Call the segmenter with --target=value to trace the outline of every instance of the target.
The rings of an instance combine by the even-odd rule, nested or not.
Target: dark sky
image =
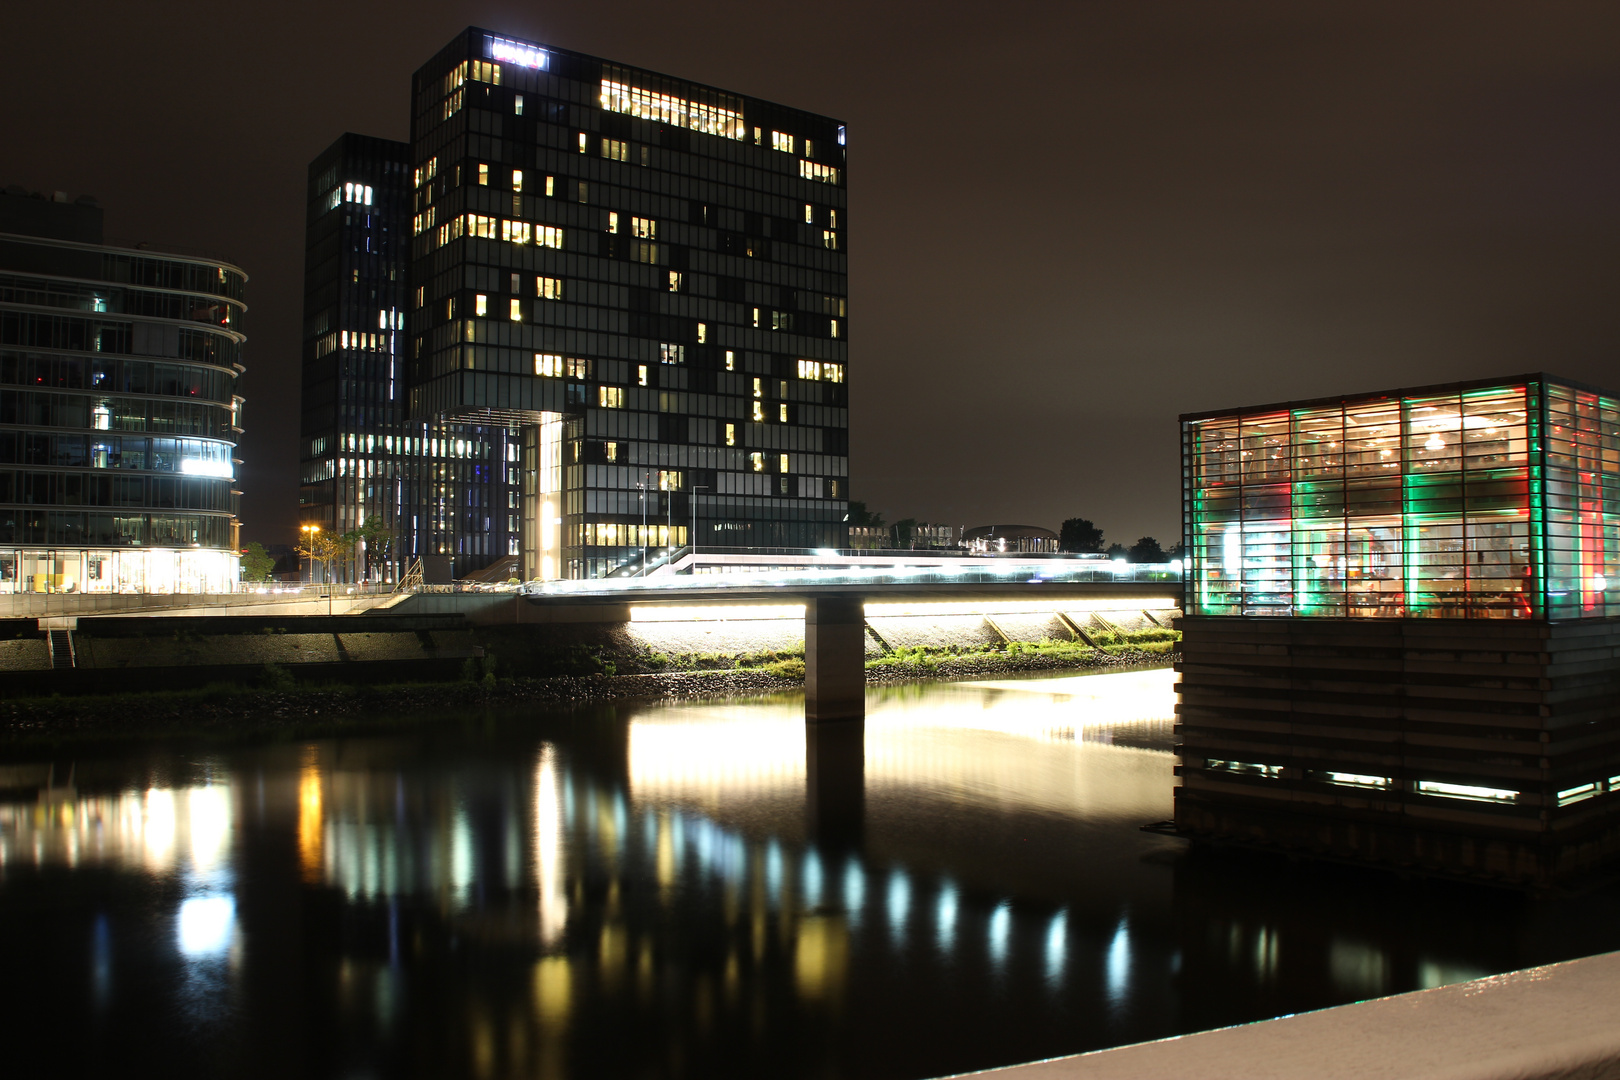
[[[99,196],[112,235],[189,246],[230,258],[250,272],[244,537],[278,543],[293,540],[305,164],[344,129],[406,139],[410,72],[470,23],[844,118],[849,125],[852,491],[884,514],[966,525],[1092,517],[1115,540],[1178,532],[1176,415],[1185,411],[1543,369],[1620,390],[1620,4],[1606,2],[1106,3],[418,3],[11,3],[0,17],[0,182]]]

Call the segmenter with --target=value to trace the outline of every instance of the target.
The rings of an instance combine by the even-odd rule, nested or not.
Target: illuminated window
[[[578,149],[580,153],[586,153],[588,148],[588,135],[581,131],[578,135]]]
[[[780,132],[772,131],[772,146],[775,150],[787,153],[793,153],[795,149],[795,139],[793,135]]]
[[[437,156],[429,159],[425,164],[414,171],[414,181],[413,186],[419,188],[426,182],[434,178],[437,170]]]
[[[648,385],[648,367],[645,365],[638,365],[638,385],[645,387]]]
[[[532,235],[531,226],[528,222],[501,220],[501,240],[520,245],[525,245],[530,242]]]
[[[825,248],[832,250],[837,250],[839,246],[838,239],[838,234],[832,230],[823,230],[823,243]]]
[[[498,219],[490,216],[471,214],[466,214],[465,219],[465,231],[467,235],[488,239],[495,239],[497,234],[497,225]]]
[[[635,261],[650,264],[656,264],[659,260],[659,244],[639,240],[632,252]]]
[[[619,214],[615,211],[610,211],[608,215],[608,221],[607,232],[611,234],[617,234],[619,230]]]
[[[551,377],[560,377],[563,373],[563,358],[558,355],[536,353],[534,357],[536,375]]]
[[[727,423],[725,426],[725,445],[731,447],[736,445],[736,432],[734,423]]]
[[[830,321],[830,336],[835,339],[839,337],[839,322],[836,318],[831,320]]]
[[[441,119],[447,120],[461,110],[464,100],[464,90],[458,89],[447,97],[443,104],[441,112]]]
[[[681,291],[683,280],[683,276],[680,272],[674,271],[670,271],[668,275],[669,283],[669,291],[673,293]]]
[[[758,398],[762,397],[762,393],[763,387],[761,378],[755,377],[752,381],[753,397]]]
[[[785,453],[781,453],[779,463],[779,471],[784,474],[789,471],[789,455]]]
[[[477,294],[475,298],[475,314],[479,316],[483,316],[487,314],[487,296],[484,294]]]
[[[805,223],[813,223],[813,209],[812,204],[804,204],[804,217]]]
[[[719,101],[699,102],[627,85],[618,69],[610,68],[609,72],[613,77],[603,79],[600,85],[600,103],[604,110],[623,113],[713,135],[741,140],[746,130],[742,116],[741,100],[716,93],[709,95]]]
[[[478,184],[481,186],[487,186],[489,181],[489,168],[488,164],[480,163],[478,166]]]
[[[568,359],[566,363],[568,377],[578,379],[589,379],[591,375],[591,361],[587,359]]]
[[[646,239],[657,239],[657,220],[640,217],[632,217],[632,235]]]
[[[788,423],[788,405],[782,402],[779,406],[779,422],[784,423]]]
[[[771,329],[779,331],[792,331],[792,314],[785,312],[773,311],[771,314]]]
[[[835,383],[840,383],[844,382],[844,365],[832,363],[822,363],[822,370],[823,378],[827,381]]]
[[[455,317],[455,300],[453,297],[446,300],[446,318],[452,321]]]
[[[828,183],[835,185],[839,183],[839,169],[806,160],[800,160],[800,173],[802,178]]]
[[[559,227],[536,225],[533,230],[535,245],[558,249],[563,248],[563,230]]]
[[[524,101],[523,95],[517,94],[514,100],[514,114],[519,116],[523,115]]]
[[[604,408],[622,408],[624,399],[624,389],[620,387],[603,386],[598,388],[599,405]]]
[[[425,287],[419,285],[415,292],[415,307],[419,309],[425,305]]]
[[[761,313],[759,307],[752,308],[752,325],[756,328],[760,327],[761,317]]]
[[[601,156],[606,159],[624,162],[628,157],[627,144],[620,140],[604,138],[601,141]]]
[[[838,480],[834,479],[829,481],[829,489],[830,497],[837,499],[839,496],[839,484]]]
[[[730,371],[735,371],[735,352],[731,350],[727,350],[725,354],[725,370]]]
[[[685,362],[684,345],[663,343],[660,346],[660,358],[662,363],[671,364],[680,364]]]
[[[519,194],[523,188],[523,182],[524,176],[522,170],[513,169],[512,174],[512,191]]]
[[[666,471],[660,470],[658,484],[659,490],[668,491],[680,490],[684,485],[684,477],[682,471]]]
[[[541,276],[536,277],[536,295],[540,298],[555,300],[561,299],[563,295],[563,284],[561,279]]]
[[[522,316],[521,301],[516,298],[511,298],[509,304],[509,315],[511,321],[518,322],[522,322]]]
[[[763,422],[764,418],[762,402],[756,401],[752,405],[752,420],[756,422]]]
[[[611,463],[618,461],[619,451],[619,444],[615,441],[607,441],[604,447],[606,460]]]
[[[706,343],[707,339],[707,324],[700,321],[697,325],[697,335],[699,343]]]
[[[545,195],[548,197],[554,197],[555,176],[548,175],[546,178],[545,189]]]
[[[822,376],[821,364],[815,360],[799,359],[798,364],[798,374],[801,379],[819,381]]]
[[[754,452],[750,455],[752,471],[758,473],[764,471],[764,455],[760,452]]]

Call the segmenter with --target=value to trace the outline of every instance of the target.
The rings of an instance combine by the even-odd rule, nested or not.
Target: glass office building
[[[685,544],[844,547],[847,509],[847,228],[844,127],[833,119],[470,27],[415,74],[412,94],[409,416],[422,423],[473,423],[516,430],[522,446],[507,457],[523,486],[513,497],[525,578],[593,577],[639,561],[641,553]]]
[[[1184,534],[1188,553],[1187,608],[1188,614],[1382,618],[1577,619],[1620,615],[1620,410],[1613,395],[1548,375],[1533,375],[1183,416]]]
[[[10,190],[0,195],[0,592],[224,592],[238,580],[238,530],[235,450],[240,431],[245,272],[226,262],[103,243],[101,209],[93,203]]]
[[[410,151],[407,143],[346,133],[310,163],[307,183],[305,297],[302,379],[300,518],[340,536],[380,523],[388,539],[337,572],[396,581],[402,567],[421,555],[453,556],[456,572],[465,573],[518,550],[518,436],[515,428],[408,420],[406,371],[411,185]]]

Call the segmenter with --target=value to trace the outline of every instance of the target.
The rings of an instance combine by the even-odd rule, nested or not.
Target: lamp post
[[[642,481],[638,483],[640,498],[642,522],[640,539],[641,543],[641,556],[637,576],[645,576],[646,569],[647,547],[647,509],[646,502],[648,478],[649,474],[644,471]]]
[[[695,485],[691,487],[690,507],[689,545],[692,559],[692,572],[695,577],[697,570],[697,557],[696,530],[695,526],[697,503],[697,492],[710,489],[708,485]]]
[[[299,529],[305,535],[304,548],[309,560],[308,584],[313,584],[314,554],[313,544],[315,535],[321,531],[319,525],[314,523],[307,523]]]

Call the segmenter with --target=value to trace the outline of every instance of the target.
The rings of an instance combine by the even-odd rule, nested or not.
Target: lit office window
[[[512,191],[515,193],[521,193],[523,186],[524,175],[522,170],[513,169],[512,174]]]
[[[752,420],[756,422],[763,422],[764,418],[763,406],[761,402],[755,401],[752,406]]]
[[[514,100],[514,114],[519,116],[523,115],[524,103],[524,96],[518,93]]]
[[[660,346],[660,358],[662,363],[669,364],[682,364],[685,360],[684,345],[663,343]]]
[[[535,374],[548,377],[560,377],[563,373],[563,358],[559,355],[535,353],[534,357],[535,365]]]
[[[632,254],[635,261],[648,264],[657,264],[659,260],[659,244],[639,240],[633,249]]]
[[[735,352],[731,350],[727,350],[725,354],[725,371],[735,371]]]
[[[779,461],[779,471],[784,474],[789,471],[789,455],[785,453],[781,453]]]
[[[478,184],[481,186],[487,186],[489,181],[489,165],[481,162],[478,166]]]
[[[697,324],[697,335],[699,343],[706,343],[707,339],[707,325],[704,321]]]
[[[632,216],[632,234],[638,238],[651,239],[657,239],[657,223],[654,219]]]
[[[750,456],[752,471],[758,473],[764,471],[764,455],[760,452],[753,452]]]
[[[822,365],[817,361],[805,359],[801,359],[797,362],[799,378],[818,382],[822,376]]]
[[[813,223],[813,205],[808,203],[804,205],[804,217],[805,223]]]
[[[670,271],[668,276],[669,282],[669,291],[673,293],[681,291],[683,281],[683,277],[682,273],[675,271]]]
[[[604,137],[601,141],[601,156],[606,159],[623,162],[627,160],[628,156],[627,144],[623,141]]]
[[[624,400],[624,389],[620,387],[604,386],[599,388],[599,405],[604,408],[622,408]]]
[[[761,378],[755,377],[752,381],[752,387],[753,397],[758,398],[762,397],[763,386]]]
[[[619,230],[619,214],[615,211],[610,211],[608,215],[608,221],[607,232],[611,234],[617,234]]]
[[[588,135],[581,131],[578,135],[578,149],[581,154],[586,153],[588,149]]]
[[[509,304],[509,315],[511,321],[518,322],[522,322],[522,316],[521,301],[516,298],[511,298]]]
[[[722,103],[694,101],[635,87],[620,81],[626,74],[610,66],[608,72],[617,77],[604,79],[600,85],[600,104],[604,110],[628,114],[666,124],[739,140],[743,138],[746,128],[743,121],[741,100],[712,92]]]
[[[604,447],[606,460],[611,463],[616,462],[619,456],[619,443],[615,441],[607,441]]]
[[[823,243],[824,247],[830,250],[838,250],[839,246],[839,241],[838,234],[832,230],[823,230]]]
[[[553,300],[560,300],[563,295],[563,284],[561,279],[542,276],[536,276],[536,297]]]
[[[779,422],[784,423],[788,423],[788,406],[785,402],[779,405]]]
[[[793,135],[772,130],[772,148],[780,152],[791,153],[795,152],[795,139]]]
[[[835,185],[839,183],[839,169],[806,160],[800,160],[800,173],[802,178],[828,183]]]
[[[734,423],[727,423],[725,426],[725,445],[733,448],[736,444],[736,432]]]
[[[645,387],[648,385],[648,369],[647,365],[638,365],[638,385]]]
[[[487,314],[487,296],[484,294],[477,294],[475,298],[475,314],[479,316],[483,316]]]

